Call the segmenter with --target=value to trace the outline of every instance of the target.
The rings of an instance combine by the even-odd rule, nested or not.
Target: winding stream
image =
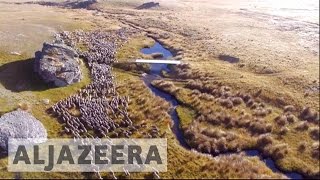
[[[158,89],[152,86],[151,82],[154,80],[161,79],[160,74],[161,70],[169,71],[166,64],[151,64],[151,68],[150,73],[143,76],[142,79],[147,87],[157,96],[158,96],[170,103],[173,108],[170,111],[170,115],[174,123],[172,130],[174,133],[181,146],[189,150],[191,149],[189,145],[186,142],[181,129],[180,128],[180,122],[177,113],[175,109],[179,104],[177,100],[173,96]],[[269,167],[272,171],[277,173],[281,173],[291,179],[303,179],[303,176],[301,174],[294,172],[284,172],[278,169],[274,161],[270,158],[264,158],[258,150],[247,150],[243,152],[248,156],[256,156]],[[172,53],[168,50],[163,47],[157,40],[153,47],[141,49],[141,53],[149,55],[155,53],[163,53],[163,59],[168,59],[173,57]],[[225,154],[232,154],[231,152]]]

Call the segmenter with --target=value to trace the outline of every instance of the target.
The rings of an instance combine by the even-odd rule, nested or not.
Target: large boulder
[[[39,51],[35,53],[35,60],[34,69],[41,77],[46,83],[53,82],[57,86],[61,87],[62,86],[66,86],[78,82],[82,79],[82,73],[81,73],[79,56],[75,50],[69,46],[62,43],[52,43],[54,44],[47,43],[43,43],[43,47],[41,52]]]
[[[22,138],[27,140],[25,141],[30,141],[30,145],[32,143],[39,143],[37,142],[31,141],[30,138],[39,138],[40,142],[47,138],[47,132],[43,124],[27,112],[21,110],[17,110],[9,113],[7,113],[0,117],[0,152],[7,152],[8,139],[11,138]]]

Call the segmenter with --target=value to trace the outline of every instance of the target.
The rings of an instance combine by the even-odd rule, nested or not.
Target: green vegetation
[[[180,120],[180,125],[181,127],[179,128],[183,128],[183,129],[189,126],[195,118],[196,117],[195,112],[191,109],[187,107],[182,106],[178,106],[176,109],[178,115]]]
[[[123,45],[119,50],[116,56],[116,57],[120,63],[121,61],[136,60],[134,59],[139,58],[150,57],[146,55],[144,55],[139,51],[143,48],[151,47],[154,43],[155,43],[153,39],[151,38],[146,37],[145,34],[141,34],[141,36],[132,37],[129,42]]]
[[[152,56],[144,55],[140,52],[141,47],[142,48],[149,47],[153,45],[154,44],[154,40],[145,36],[141,35],[140,36],[134,37],[127,43],[123,45],[123,46],[119,48],[119,51],[116,56],[119,62],[115,63],[114,66],[115,67],[128,71],[141,73],[145,72],[149,72],[150,68],[150,65],[148,64],[134,63],[133,61],[138,58],[149,58]]]

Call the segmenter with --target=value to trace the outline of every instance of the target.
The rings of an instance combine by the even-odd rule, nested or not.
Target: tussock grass
[[[169,105],[160,98],[153,96],[150,90],[146,89],[142,81],[138,78],[140,77],[133,74],[129,74],[123,71],[115,69],[116,80],[118,85],[117,89],[120,94],[127,95],[130,97],[130,103],[129,108],[130,112],[133,116],[134,123],[142,125],[141,128],[138,127],[137,137],[144,137],[148,133],[151,126],[157,126],[160,130],[159,134],[168,139],[168,172],[159,174],[161,178],[204,178],[235,177],[256,177],[257,173],[243,174],[230,168],[227,173],[222,169],[227,167],[229,163],[233,163],[232,157],[221,160],[218,162],[212,161],[212,159],[184,149],[179,145],[174,135],[170,129],[170,122],[172,122],[168,113],[169,109]],[[181,123],[182,127],[187,126],[192,123],[196,113],[190,108],[183,106],[178,106],[176,110],[179,115],[181,115]],[[249,168],[254,168],[253,163],[250,158],[244,160],[242,159],[238,159],[240,164],[244,163],[243,165]],[[268,176],[273,176],[261,166],[259,171]],[[140,177],[144,174],[131,173],[130,178]],[[206,168],[212,166],[216,166],[217,171],[209,171],[211,170]],[[147,172],[144,177],[152,177]],[[145,110],[149,112],[138,113]],[[157,104],[163,104],[159,107]]]
[[[205,80],[188,80],[183,87],[180,82],[178,87],[174,81],[165,81],[161,80],[153,82],[153,85],[175,96],[182,104],[195,111],[196,116],[191,123],[188,121],[189,126],[185,125],[183,127],[186,139],[190,146],[201,152],[214,154],[218,154],[222,152],[237,151],[244,149],[259,149],[266,155],[275,160],[278,166],[283,169],[297,171],[311,177],[316,176],[319,172],[317,168],[314,164],[318,161],[314,157],[318,151],[314,151],[314,155],[311,153],[305,153],[296,157],[296,153],[303,151],[304,152],[311,150],[311,146],[305,146],[301,147],[301,143],[298,143],[296,138],[300,136],[304,137],[304,141],[310,143],[314,142],[318,132],[318,127],[307,121],[298,118],[293,114],[299,114],[293,106],[286,106],[282,109],[275,107],[260,99],[257,93],[253,95],[239,91],[235,92],[229,87],[224,85],[219,81],[203,79]],[[186,118],[184,114],[180,113],[181,122],[184,122]],[[235,106],[232,99],[236,99],[240,102]],[[221,133],[217,128],[226,130]],[[298,164],[304,160],[303,166]]]

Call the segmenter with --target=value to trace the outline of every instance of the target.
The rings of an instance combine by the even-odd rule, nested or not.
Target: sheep
[[[60,101],[53,105],[48,112],[57,115],[59,119],[67,123],[64,132],[68,133],[71,132],[75,137],[79,137],[83,134],[88,132],[88,130],[92,130],[100,137],[106,137],[106,133],[113,131],[120,127],[120,124],[114,122],[110,117],[123,117],[122,126],[127,127],[132,124],[132,122],[127,112],[129,98],[117,96],[110,65],[114,62],[114,57],[116,49],[116,43],[111,41],[109,33],[105,33],[98,31],[92,33],[62,33],[59,37],[67,39],[68,43],[72,44],[73,39],[69,39],[74,35],[81,36],[81,40],[85,42],[89,47],[89,51],[82,53],[80,53],[88,63],[92,79],[91,83],[80,90],[79,90],[77,94]],[[72,108],[77,108],[82,116],[76,117],[68,111]],[[132,133],[125,131],[121,133],[128,137]],[[107,95],[111,97],[110,101],[105,99]],[[115,136],[117,137],[118,133],[114,132]]]

